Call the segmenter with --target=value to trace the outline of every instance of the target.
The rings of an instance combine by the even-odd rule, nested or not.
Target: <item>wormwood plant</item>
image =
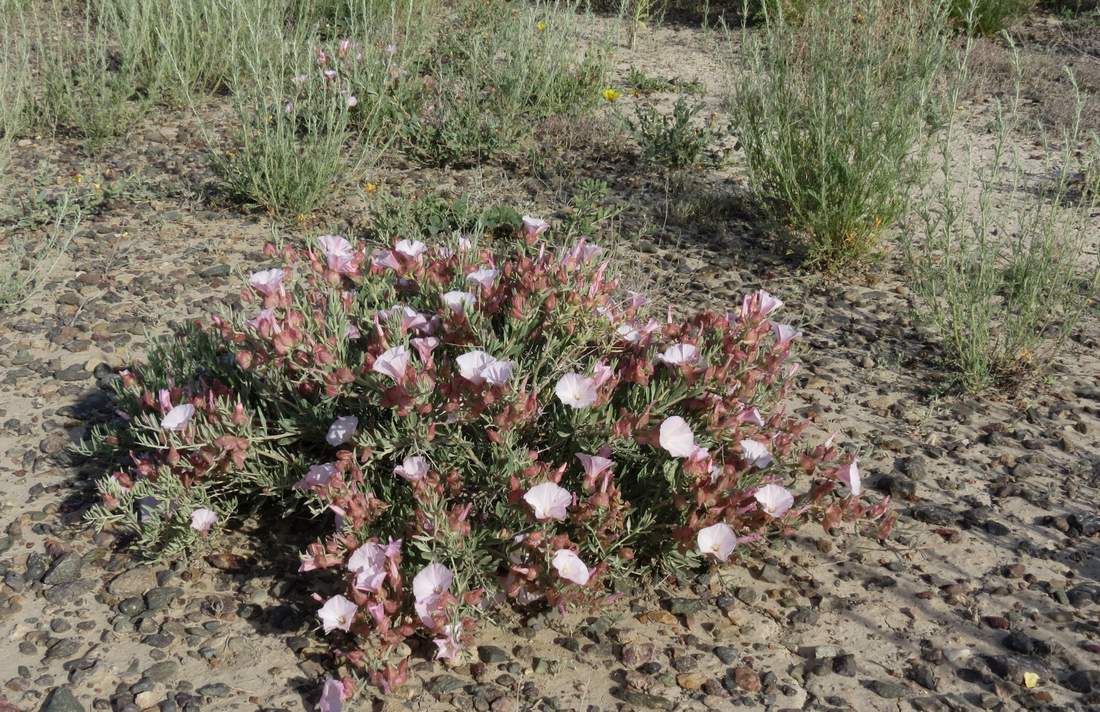
[[[461,657],[480,610],[499,593],[522,606],[598,601],[605,584],[619,577],[690,568],[710,559],[725,561],[747,555],[755,542],[784,537],[801,521],[815,518],[832,530],[845,521],[870,520],[883,536],[892,524],[884,503],[864,502],[857,464],[829,442],[808,447],[799,436],[807,423],[786,413],[783,400],[797,366],[788,360],[797,331],[770,319],[783,304],[765,292],[754,293],[731,315],[703,313],[683,322],[654,320],[644,297],[621,289],[599,247],[584,240],[558,247],[542,238],[548,224],[525,217],[515,239],[456,233],[430,244],[406,237],[381,250],[328,234],[304,249],[267,250],[276,266],[252,274],[242,296],[245,312],[220,314],[155,347],[146,366],[121,373],[116,402],[125,419],[95,432],[87,451],[119,456],[129,464],[99,481],[100,502],[89,514],[93,522],[130,531],[139,552],[161,558],[208,545],[233,518],[265,497],[308,508],[316,515],[316,540],[302,556],[301,571],[314,573],[321,626],[336,650],[343,678],[325,683],[326,709],[337,709],[363,676],[389,691],[408,676],[408,639],[430,638],[441,658]]]
[[[690,104],[684,97],[679,97],[671,112],[665,115],[653,106],[637,105],[634,120],[628,119],[628,126],[640,146],[643,159],[660,167],[668,173],[674,173],[698,165],[704,157],[705,153],[715,134],[711,128],[705,125],[700,126],[695,120],[702,107],[701,103]]]
[[[755,34],[749,34],[729,94],[734,129],[746,156],[750,186],[777,222],[805,237],[810,261],[821,266],[836,267],[871,256],[884,229],[905,211],[920,166],[912,154],[932,109],[936,79],[945,58],[944,16],[939,4],[896,0],[842,0],[810,4],[799,21],[777,13]]]
[[[992,153],[983,157],[952,121],[943,133],[939,147],[940,188],[930,194],[920,210],[923,242],[907,242],[907,254],[915,278],[914,287],[944,344],[960,385],[971,391],[1040,376],[1096,298],[1100,284],[1100,266],[1090,245],[1090,232],[1095,230],[1094,214],[1100,203],[1100,148],[1079,129],[1084,98],[1079,94],[1075,122],[1055,140],[1047,135],[1041,165],[1031,167],[1014,141],[1020,120],[1019,64],[1015,94],[994,109]]]
[[[1019,19],[1036,5],[1036,0],[951,0],[948,4],[949,16],[955,24],[971,34],[980,35],[992,35],[1000,32]]]
[[[20,230],[13,230],[10,237],[4,244],[0,244],[0,314],[13,310],[26,302],[42,285],[63,257],[80,224],[81,212],[66,195],[52,210],[52,219],[42,231],[29,231],[25,234]]]

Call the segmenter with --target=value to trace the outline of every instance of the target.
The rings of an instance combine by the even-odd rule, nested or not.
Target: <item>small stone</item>
[[[198,688],[196,692],[200,695],[208,697],[217,697],[215,698],[225,697],[231,694],[231,688],[224,683],[211,683]]]
[[[738,688],[750,692],[757,692],[761,690],[762,684],[759,674],[754,670],[746,666],[740,666],[732,670],[732,678]]]
[[[68,687],[58,687],[52,691],[46,703],[42,708],[41,712],[84,712],[84,708],[75,697]]]
[[[908,696],[909,692],[905,686],[896,682],[880,680],[873,680],[868,683],[868,688],[881,697],[887,699],[899,699]]]
[[[683,689],[690,690],[696,690],[701,688],[706,681],[706,677],[703,673],[695,672],[687,672],[676,675],[676,681],[678,686]]]
[[[52,586],[71,583],[79,579],[84,560],[80,555],[73,553],[67,553],[56,559],[42,580],[45,585]]]
[[[154,570],[148,567],[137,567],[124,572],[112,580],[107,588],[109,592],[115,595],[140,595],[157,586],[156,576]]]
[[[701,611],[706,606],[703,600],[691,598],[673,598],[668,601],[668,611],[674,615],[692,615]]]
[[[844,654],[833,657],[832,665],[834,673],[846,677],[855,677],[857,670],[855,656],[851,654]]]
[[[651,643],[630,643],[623,646],[620,658],[621,662],[628,667],[633,668],[653,660],[655,653],[655,646]]]
[[[487,645],[482,645],[477,647],[477,654],[480,661],[487,664],[508,662],[512,659],[503,649],[497,646]]]
[[[716,646],[713,650],[713,652],[724,665],[731,665],[736,662],[739,656],[738,650],[734,647],[730,646]]]
[[[1068,676],[1063,683],[1066,688],[1083,694],[1087,694],[1100,689],[1100,671],[1094,670],[1077,670]]]
[[[146,679],[158,682],[163,682],[177,674],[179,669],[179,664],[171,660],[166,660],[154,664],[144,671],[143,675]]]
[[[939,680],[934,669],[930,666],[925,664],[914,664],[906,673],[906,677],[928,690],[935,691],[939,691]]]

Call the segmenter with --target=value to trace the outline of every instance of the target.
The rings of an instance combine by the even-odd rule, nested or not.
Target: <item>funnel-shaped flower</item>
[[[700,355],[698,348],[694,344],[681,343],[670,346],[661,354],[656,358],[665,364],[677,366],[696,363],[699,359]]]
[[[358,419],[354,416],[337,417],[330,427],[326,435],[326,442],[335,447],[348,442],[353,436],[358,425]]]
[[[386,547],[374,542],[369,542],[356,549],[348,559],[347,567],[350,572],[356,574],[355,587],[361,591],[378,592],[387,575],[387,552]]]
[[[567,516],[567,510],[572,502],[572,496],[570,492],[554,483],[547,481],[533,487],[523,496],[524,501],[532,508],[535,518],[542,521],[551,519],[556,520],[564,520]]]
[[[773,460],[766,444],[752,439],[746,439],[739,442],[742,451],[742,455],[747,463],[758,468],[766,468]]]
[[[188,403],[175,406],[165,415],[161,422],[161,426],[164,430],[173,431],[180,431],[186,428],[195,412],[194,406]]]
[[[774,518],[782,517],[794,504],[793,495],[784,487],[773,484],[767,484],[757,490],[754,496],[762,511]]]
[[[283,278],[285,273],[282,269],[276,268],[253,273],[250,277],[250,285],[260,293],[266,296],[271,296],[278,293]]]
[[[562,403],[576,409],[588,407],[595,403],[598,394],[594,379],[575,373],[569,373],[560,378],[555,387],[555,394]]]
[[[862,490],[861,479],[861,475],[858,464],[858,459],[854,459],[851,463],[842,466],[838,469],[837,474],[838,478],[845,484],[852,496],[859,496]]]
[[[205,535],[218,520],[217,514],[212,510],[205,508],[200,508],[195,510],[191,514],[191,529],[195,530]]]
[[[329,598],[318,612],[318,617],[321,621],[326,634],[336,629],[348,631],[358,610],[358,606],[340,594]]]
[[[423,603],[436,598],[444,592],[448,591],[453,581],[453,574],[445,565],[433,562],[420,571],[413,579],[413,591],[416,602]]]
[[[697,535],[697,547],[699,552],[705,555],[711,555],[723,562],[727,561],[736,546],[737,540],[733,531],[726,523],[719,523],[700,529]]]
[[[573,551],[566,549],[557,550],[552,559],[552,564],[560,577],[571,582],[582,586],[588,583],[590,576],[590,570]]]
[[[467,275],[467,280],[474,282],[483,288],[487,288],[491,287],[499,274],[498,270],[487,268],[482,268]]]
[[[390,377],[399,383],[403,380],[410,360],[410,356],[407,346],[396,346],[387,350],[376,359],[373,365],[374,371]]]
[[[399,241],[395,244],[394,251],[411,259],[416,259],[425,253],[428,249],[426,244],[418,240],[412,240],[404,239]]]
[[[681,416],[670,416],[663,421],[660,427],[659,436],[660,445],[674,458],[684,458],[691,457],[698,449],[694,440],[694,436],[689,424]]]
[[[324,235],[317,239],[326,258],[327,266],[336,272],[343,273],[350,271],[354,253],[352,246],[345,238],[333,235]]]
[[[524,237],[531,239],[539,236],[549,228],[549,224],[538,218],[527,216],[523,216],[522,221],[522,230]]]
[[[333,476],[337,473],[337,469],[333,463],[322,464],[311,466],[304,478],[300,480],[295,484],[295,488],[300,489],[308,489],[314,486],[326,486]]]
[[[425,457],[421,456],[409,456],[404,459],[401,465],[394,467],[394,473],[410,482],[416,482],[422,479],[427,473],[429,469],[428,463]]]
[[[343,699],[343,685],[338,679],[327,678],[322,688],[321,698],[318,703],[318,712],[341,712]]]
[[[469,292],[455,290],[444,293],[441,298],[449,309],[455,312],[461,312],[468,308],[472,308],[476,300],[475,294]]]

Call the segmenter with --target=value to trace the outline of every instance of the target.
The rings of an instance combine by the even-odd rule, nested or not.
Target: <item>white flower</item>
[[[196,411],[192,404],[182,404],[174,407],[165,415],[161,422],[161,427],[166,430],[171,431],[179,431],[185,429]]]
[[[410,482],[415,482],[421,480],[427,473],[429,469],[428,463],[425,457],[421,456],[409,456],[404,459],[401,465],[394,468],[394,473]]]
[[[416,602],[428,602],[448,590],[453,580],[453,573],[444,565],[433,562],[420,571],[413,579],[413,591]]]
[[[743,457],[747,463],[758,468],[764,468],[771,464],[773,459],[766,444],[750,439],[740,440],[741,449]]]
[[[330,427],[326,435],[326,442],[335,447],[343,444],[349,441],[353,436],[358,425],[358,419],[354,416],[337,417]]]
[[[698,449],[694,441],[694,436],[688,423],[681,416],[670,416],[663,421],[660,427],[659,436],[660,445],[673,457],[678,458],[692,457]]]
[[[201,508],[194,510],[191,514],[191,528],[203,534],[208,533],[210,529],[218,520],[218,515],[212,510],[205,508]]]
[[[356,549],[348,559],[347,566],[349,571],[356,574],[355,587],[360,590],[373,592],[377,592],[386,578],[386,547],[374,542],[369,542]]]
[[[697,362],[700,356],[698,348],[691,344],[681,343],[670,346],[656,358],[664,363],[671,365],[678,365],[691,364]]]
[[[282,280],[284,276],[284,270],[276,268],[253,273],[250,277],[250,285],[259,292],[266,296],[277,294]]]
[[[395,251],[403,255],[412,259],[416,259],[427,251],[428,248],[426,244],[417,240],[412,240],[404,239],[399,241],[395,245]]]
[[[374,371],[390,377],[400,383],[403,379],[410,359],[410,355],[407,347],[403,346],[394,346],[383,353],[374,361],[373,368]]]
[[[573,408],[578,409],[591,406],[597,400],[597,392],[594,379],[575,373],[569,373],[560,378],[555,387],[555,393],[561,402]]]
[[[472,308],[476,300],[475,294],[469,292],[454,290],[442,294],[442,299],[446,306],[455,312],[461,312],[468,308]]]
[[[697,534],[697,547],[699,552],[705,555],[714,555],[718,560],[726,562],[736,546],[736,536],[730,527],[724,523],[718,523],[702,529]]]
[[[566,549],[560,549],[553,555],[552,564],[560,577],[581,586],[587,584],[590,576],[590,571],[582,561],[573,551]]]
[[[461,355],[456,360],[461,376],[475,385],[481,385],[487,381],[492,385],[502,385],[510,379],[512,372],[512,363],[505,361],[499,361],[489,354],[483,351],[472,351]]]
[[[846,486],[852,496],[859,496],[862,490],[861,481],[861,477],[857,458],[850,463],[839,468],[837,473],[839,478]]]
[[[318,616],[321,621],[326,634],[335,629],[348,631],[358,610],[358,606],[340,594],[329,598],[318,612]]]
[[[567,516],[567,509],[572,502],[572,496],[570,492],[554,483],[548,481],[532,487],[523,497],[524,501],[532,508],[535,518],[540,521],[549,519],[564,520]]]
[[[783,516],[794,504],[793,495],[784,487],[773,484],[768,484],[758,489],[754,496],[763,511],[771,517],[776,518]]]
[[[467,275],[467,279],[476,283],[483,288],[491,287],[493,283],[499,274],[498,270],[487,268],[482,268]]]

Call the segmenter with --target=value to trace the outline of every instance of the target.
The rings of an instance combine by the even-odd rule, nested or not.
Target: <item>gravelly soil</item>
[[[1014,393],[962,398],[942,389],[938,347],[913,318],[914,301],[891,257],[870,275],[846,284],[801,273],[768,241],[742,200],[735,168],[698,176],[666,216],[662,181],[641,168],[628,141],[606,132],[614,107],[582,126],[546,126],[539,135],[548,161],[540,170],[494,165],[440,175],[388,158],[373,177],[383,191],[404,188],[486,192],[540,215],[559,217],[578,176],[601,176],[624,206],[621,249],[655,293],[674,294],[677,306],[732,307],[745,291],[764,285],[797,310],[791,318],[804,331],[802,387],[793,408],[813,421],[817,437],[838,431],[859,453],[873,487],[892,496],[901,515],[896,534],[885,544],[806,528],[786,547],[762,552],[747,565],[658,584],[595,610],[522,616],[505,611],[482,628],[472,660],[449,668],[419,650],[412,682],[392,698],[364,696],[356,709],[594,710],[695,709],[931,710],[1100,709],[1100,514],[1100,365],[1097,323],[1087,322],[1052,368],[1050,382]],[[16,148],[16,173],[29,181],[36,170],[60,185],[133,175],[124,192],[89,213],[50,282],[20,311],[0,319],[0,710],[312,710],[325,659],[304,580],[298,576],[294,520],[280,530],[245,526],[218,557],[154,567],[137,562],[109,533],[95,534],[80,523],[96,471],[67,452],[109,405],[103,388],[117,369],[140,358],[149,333],[235,300],[237,273],[261,262],[272,223],[211,201],[195,118],[160,116],[97,160],[60,141],[24,142]],[[653,29],[634,50],[617,53],[618,67],[702,82],[709,109],[721,111],[712,35],[688,26]],[[280,229],[293,240],[328,224],[355,226],[373,198],[359,191],[320,217]],[[1039,676],[1034,688],[1024,686],[1025,672]]]

